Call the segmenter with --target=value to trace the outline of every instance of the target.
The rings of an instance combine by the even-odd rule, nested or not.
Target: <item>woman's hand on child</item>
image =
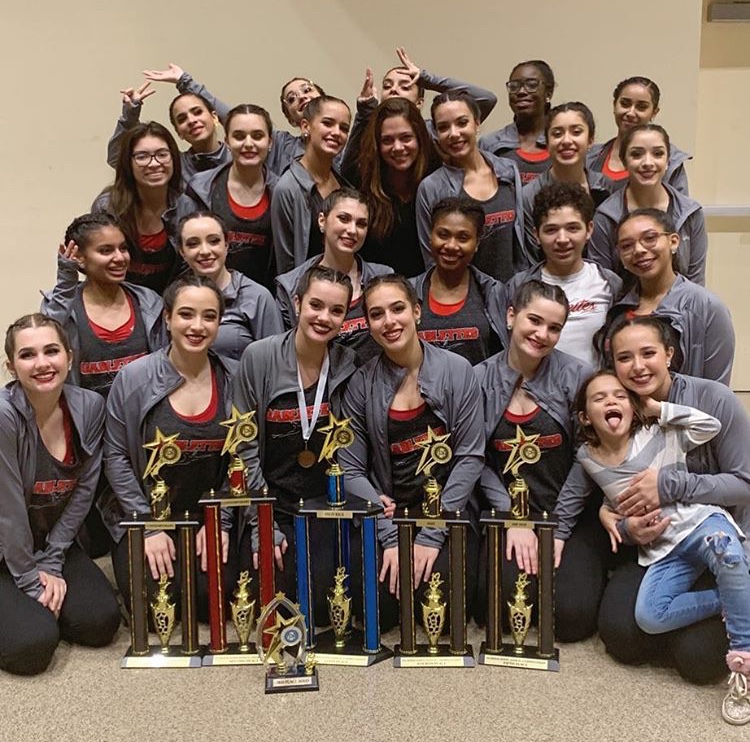
[[[622,516],[627,517],[635,515],[644,515],[657,509],[660,505],[658,489],[658,472],[654,469],[647,469],[633,476],[629,485],[617,498],[617,510]]]
[[[662,517],[661,509],[657,509],[646,514],[637,516],[631,516],[627,518],[627,533],[631,541],[638,545],[645,545],[649,544],[663,533],[670,524],[670,517]]]

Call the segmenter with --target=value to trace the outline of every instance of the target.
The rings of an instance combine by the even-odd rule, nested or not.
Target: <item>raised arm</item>
[[[122,97],[122,110],[121,115],[117,121],[115,129],[107,147],[107,163],[114,168],[118,162],[121,142],[126,133],[139,123],[142,104],[145,99],[157,91],[150,89],[151,82],[147,81],[137,88],[130,87],[120,90]]]
[[[78,266],[77,258],[78,254],[78,247],[74,241],[70,241],[67,245],[60,245],[57,257],[57,278],[55,287],[49,292],[44,293],[40,309],[42,313],[47,315],[64,325],[70,316],[79,285]]]

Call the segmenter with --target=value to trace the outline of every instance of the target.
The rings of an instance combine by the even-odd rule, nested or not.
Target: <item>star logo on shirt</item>
[[[512,448],[510,454],[503,470],[503,473],[511,472],[514,476],[518,476],[518,469],[525,464],[532,464],[538,462],[541,457],[541,451],[536,441],[540,438],[540,434],[527,435],[523,430],[520,425],[516,425],[516,434],[515,438],[503,441],[502,443]]]
[[[179,446],[176,442],[179,437],[178,433],[171,435],[165,436],[157,426],[155,433],[155,439],[152,441],[143,445],[143,448],[152,452],[143,475],[143,480],[150,476],[158,480],[160,470],[163,466],[175,464],[181,458],[181,450]]]
[[[450,436],[450,432],[439,436],[432,427],[428,426],[427,431],[427,438],[423,441],[416,443],[416,447],[424,449],[418,466],[415,472],[416,475],[424,472],[427,477],[431,476],[432,467],[438,464],[446,464],[452,457],[452,451],[446,442]]]
[[[354,442],[354,434],[350,428],[351,418],[337,419],[333,412],[329,412],[329,424],[320,428],[318,432],[327,434],[326,435],[318,461],[325,459],[333,464],[333,457],[337,450],[341,448],[346,448]]]
[[[257,415],[255,410],[245,413],[241,413],[233,404],[231,410],[231,417],[227,420],[220,422],[220,425],[229,429],[220,455],[227,453],[235,454],[237,446],[242,442],[250,442],[256,438],[258,433],[258,428],[253,418]]]

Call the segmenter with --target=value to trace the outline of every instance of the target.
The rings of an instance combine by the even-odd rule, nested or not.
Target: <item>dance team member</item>
[[[479,146],[483,150],[511,160],[517,165],[524,185],[534,180],[550,166],[550,157],[545,138],[545,128],[555,86],[554,73],[548,64],[540,59],[518,63],[514,68],[506,85],[509,105],[514,115],[512,123],[481,138]]]
[[[318,461],[325,435],[319,430],[329,423],[329,411],[341,418],[341,400],[347,381],[355,370],[355,352],[335,341],[343,323],[353,294],[350,278],[334,269],[316,265],[308,269],[299,281],[295,298],[296,328],[252,343],[243,354],[234,383],[234,404],[241,413],[255,411],[259,432],[256,441],[238,446],[238,451],[247,468],[248,489],[256,490],[266,487],[275,499],[276,588],[294,599],[296,591],[294,547],[294,517],[299,500],[325,497],[327,463]],[[329,522],[311,517],[309,521],[310,547],[315,556],[312,562],[315,614],[318,625],[328,624],[326,596],[333,572],[333,533]],[[257,529],[252,513],[248,513],[241,525],[240,555],[253,553],[257,569]],[[352,582],[352,594],[359,592]]]
[[[432,212],[431,220],[432,224],[430,241],[433,267],[411,281],[420,302],[421,314],[418,335],[422,341],[454,352],[464,357],[474,366],[500,350],[504,327],[498,320],[504,313],[502,285],[472,265],[484,227],[484,211],[476,201],[466,198],[447,198],[437,203]]]
[[[363,287],[375,276],[394,272],[388,266],[364,261],[359,257],[358,253],[366,238],[369,226],[369,211],[367,201],[361,193],[351,188],[343,188],[332,192],[325,200],[318,221],[320,231],[323,235],[324,248],[322,256],[313,257],[291,271],[276,277],[276,298],[286,329],[293,327],[297,322],[294,298],[297,294],[298,284],[309,268],[316,265],[337,270],[350,278],[353,292],[344,320],[336,340],[356,351],[359,366],[378,352],[379,348],[370,335],[366,321],[363,303]]]
[[[671,330],[675,352],[671,360],[673,370],[687,375],[720,381],[728,386],[731,378],[735,344],[733,327],[728,309],[721,300],[702,286],[689,281],[675,269],[679,251],[680,237],[669,215],[657,209],[639,209],[625,215],[620,222],[617,233],[617,247],[621,263],[634,279],[627,293],[617,301],[609,312],[603,336],[605,341],[601,359],[606,360],[606,332],[620,316],[652,315],[664,321]]]
[[[626,186],[609,197],[597,210],[594,221],[594,231],[590,240],[589,257],[610,270],[620,269],[616,245],[617,226],[625,214],[640,208],[655,208],[665,212],[671,217],[680,236],[680,242],[677,257],[678,271],[689,280],[705,286],[705,269],[708,245],[702,206],[663,181],[671,147],[667,132],[655,123],[633,127],[626,132],[621,141],[620,154],[630,176]]]
[[[450,196],[467,196],[479,201],[485,213],[485,229],[474,262],[476,267],[496,279],[506,281],[516,272],[527,268],[534,262],[524,247],[523,216],[520,179],[514,163],[479,150],[477,143],[479,111],[475,101],[464,93],[443,93],[433,100],[431,110],[439,147],[447,159],[445,164],[421,182],[417,192],[417,226],[420,244],[426,267],[433,265],[430,250],[430,213],[437,202]]]
[[[130,255],[125,237],[115,218],[108,214],[101,213],[78,216],[68,227],[57,257],[57,282],[55,288],[44,296],[40,311],[59,322],[65,329],[73,350],[74,362],[68,377],[69,382],[100,393],[106,398],[116,374],[124,365],[164,346],[167,341],[162,319],[163,307],[161,298],[152,289],[125,281],[130,261]],[[86,276],[83,282],[78,281],[79,270]]]
[[[0,668],[15,674],[32,675],[45,671],[60,640],[88,646],[102,646],[111,643],[121,619],[115,595],[106,577],[74,541],[91,504],[101,465],[104,401],[99,394],[65,383],[73,361],[72,349],[61,324],[39,313],[23,316],[9,327],[4,341],[8,369],[14,379],[0,391],[0,477],[3,502],[0,523]]]
[[[593,228],[594,205],[590,196],[580,185],[561,181],[555,181],[538,190],[534,199],[533,208],[528,217],[535,229],[536,241],[541,247],[544,259],[529,269],[515,275],[505,286],[505,298],[508,303],[521,285],[532,278],[558,286],[564,291],[569,303],[569,314],[556,348],[593,366],[598,364],[593,338],[604,324],[608,311],[622,291],[622,280],[614,273],[582,257]],[[525,198],[527,189],[533,189],[547,174],[523,189]]]
[[[656,83],[648,78],[635,75],[618,83],[613,94],[614,121],[617,128],[617,136],[603,144],[594,144],[588,151],[588,167],[595,172],[601,172],[612,184],[613,188],[624,187],[627,182],[629,175],[625,161],[620,153],[623,138],[629,129],[639,125],[652,123],[659,111],[660,91]],[[671,145],[665,177],[665,181],[676,190],[687,196],[689,195],[687,175],[683,164],[692,156]]]
[[[207,210],[217,215],[224,224],[228,250],[226,265],[271,290],[275,273],[270,209],[271,197],[277,176],[267,170],[266,164],[272,145],[272,123],[267,110],[252,104],[242,104],[230,110],[224,120],[231,163],[193,177],[177,204],[177,221],[195,210]]]
[[[164,126],[154,121],[137,125],[128,131],[123,138],[116,167],[115,183],[103,191],[92,206],[92,211],[110,213],[114,215],[127,239],[130,256],[127,278],[131,282],[150,288],[160,294],[172,278],[177,256],[168,228],[174,217],[174,208],[181,189],[181,169],[178,149],[174,139]]]
[[[178,227],[180,255],[194,275],[212,279],[223,295],[224,309],[212,351],[218,355],[238,361],[244,350],[251,342],[281,332],[283,328],[281,317],[271,294],[267,289],[236,270],[229,269],[226,264],[228,252],[227,231],[223,221],[210,211],[195,211],[183,217]]]
[[[486,462],[481,480],[482,510],[488,506],[504,512],[510,509],[508,487],[515,478],[512,467],[521,445],[535,442],[540,450],[540,462],[523,466],[519,473],[528,482],[530,513],[538,517],[554,510],[558,493],[571,474],[576,452],[574,404],[580,382],[592,372],[589,365],[555,349],[567,318],[568,302],[561,288],[533,279],[519,287],[507,313],[510,335],[507,349],[475,367],[480,389],[485,422]],[[567,642],[581,640],[595,633],[598,607],[607,578],[608,540],[598,521],[598,503],[591,497],[587,509],[570,538],[556,576],[555,628],[558,639]],[[519,527],[507,529],[505,561],[503,568],[503,591],[510,596],[519,570],[535,575],[537,571],[537,538],[533,530]],[[483,554],[478,585],[478,598],[475,617],[483,623],[486,619],[486,566]]]
[[[317,221],[325,198],[333,191],[347,184],[333,166],[334,160],[343,150],[347,140],[351,121],[351,113],[346,103],[340,99],[327,96],[319,96],[308,102],[300,124],[306,153],[292,163],[276,184],[271,204],[271,215],[277,273],[284,273],[323,251],[323,246]]]
[[[617,377],[624,387],[639,396],[708,411],[721,422],[721,431],[708,443],[692,450],[687,457],[687,471],[668,468],[657,471],[649,469],[633,478],[629,487],[618,499],[619,532],[625,542],[645,545],[657,539],[669,525],[668,519],[654,520],[654,513],[673,503],[718,505],[729,510],[744,533],[750,532],[750,458],[746,443],[750,436],[750,420],[736,396],[724,385],[711,380],[670,373],[670,361],[675,351],[670,335],[664,324],[653,316],[622,320],[611,336],[611,352]],[[636,563],[635,550],[625,550],[623,562],[612,572],[604,593],[599,613],[599,633],[609,654],[624,664],[672,662],[684,678],[695,683],[715,682],[725,675],[727,644],[725,626],[718,616],[669,633],[668,640],[648,635],[639,629],[635,620],[636,597],[645,570]]]
[[[112,556],[115,577],[126,606],[130,604],[128,541],[119,522],[129,514],[151,517],[149,490],[154,482],[144,477],[150,458],[157,456],[157,449],[146,450],[145,445],[175,435],[182,454],[176,463],[162,468],[158,475],[168,486],[171,511],[177,515],[187,514],[202,523],[203,517],[197,502],[212,489],[219,492],[227,488],[228,457],[221,455],[227,430],[220,423],[230,418],[232,362],[213,354],[210,349],[217,336],[223,309],[223,296],[214,283],[207,277],[188,275],[170,285],[164,293],[164,317],[171,340],[170,346],[131,363],[118,373],[107,400],[107,421],[105,435],[105,468],[115,497],[100,501],[103,519],[116,543]],[[177,561],[173,531],[148,531],[145,542],[149,596],[153,594],[160,576],[177,579],[181,565]],[[205,527],[201,526],[196,537],[196,553],[202,558],[196,587],[198,620],[206,621],[208,616],[208,589]],[[222,514],[222,558],[227,563],[232,514],[226,509]],[[231,565],[225,569],[225,595],[237,578]]]
[[[479,390],[469,362],[455,354],[419,341],[417,330],[421,310],[414,288],[400,275],[375,277],[366,287],[364,298],[370,331],[383,352],[360,369],[349,382],[344,398],[343,415],[350,419],[355,443],[340,452],[339,460],[346,473],[348,491],[357,497],[385,505],[385,515],[378,520],[378,541],[382,550],[380,580],[383,585],[381,605],[381,628],[386,631],[398,623],[398,565],[397,528],[391,519],[395,506],[418,510],[424,498],[424,475],[417,472],[427,440],[444,440],[453,452],[450,466],[437,466],[433,473],[441,487],[443,508],[449,511],[464,510],[482,469],[484,444]],[[448,553],[444,543],[444,534],[440,529],[420,528],[413,546],[416,607],[433,571],[448,575]],[[467,531],[467,601],[475,590],[476,539],[472,528]]]

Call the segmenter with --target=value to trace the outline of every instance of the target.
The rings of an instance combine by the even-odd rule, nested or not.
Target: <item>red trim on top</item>
[[[610,160],[612,152],[612,147],[610,147],[602,167],[602,173],[611,180],[618,181],[627,179],[629,175],[626,169],[614,171],[610,167]]]
[[[363,298],[363,294],[361,294],[356,298],[352,299],[349,305],[349,311],[351,311],[358,307],[362,302]]]
[[[265,214],[270,207],[270,199],[267,188],[264,190],[260,200],[254,206],[244,206],[235,201],[232,197],[227,185],[227,192],[228,202],[230,209],[234,215],[245,220],[256,220]]]
[[[508,422],[516,424],[524,424],[532,421],[539,413],[540,407],[537,405],[530,413],[521,415],[513,413],[508,410],[504,411],[504,417]]]
[[[171,404],[173,410],[178,417],[185,422],[198,424],[208,422],[216,416],[218,408],[218,388],[216,374],[212,366],[211,368],[211,386],[212,384],[211,398],[208,407],[202,412],[193,416],[184,415],[177,412]]]
[[[160,232],[153,234],[138,234],[138,245],[144,252],[157,252],[165,248],[167,244],[167,233],[164,227]]]
[[[426,402],[424,402],[416,408],[407,410],[397,410],[390,407],[388,414],[389,418],[396,421],[403,421],[401,422],[412,420],[418,417],[424,410],[426,406]]]
[[[60,395],[59,405],[63,415],[63,425],[65,441],[65,454],[62,463],[66,466],[73,466],[76,462],[76,456],[74,442],[72,417],[64,395]]]
[[[449,304],[440,302],[435,299],[431,291],[428,292],[428,301],[430,310],[435,314],[439,316],[449,316],[457,313],[464,307],[468,298],[468,289],[466,295],[463,299],[456,303]]]
[[[128,302],[130,311],[128,319],[119,327],[111,330],[94,323],[89,317],[88,321],[91,328],[97,338],[105,342],[110,343],[121,342],[128,339],[132,334],[134,330],[136,321],[136,315],[132,297],[125,291]]]
[[[525,150],[521,148],[517,148],[515,151],[518,157],[522,160],[526,162],[534,163],[547,161],[550,156],[549,151],[545,149],[531,151]]]

